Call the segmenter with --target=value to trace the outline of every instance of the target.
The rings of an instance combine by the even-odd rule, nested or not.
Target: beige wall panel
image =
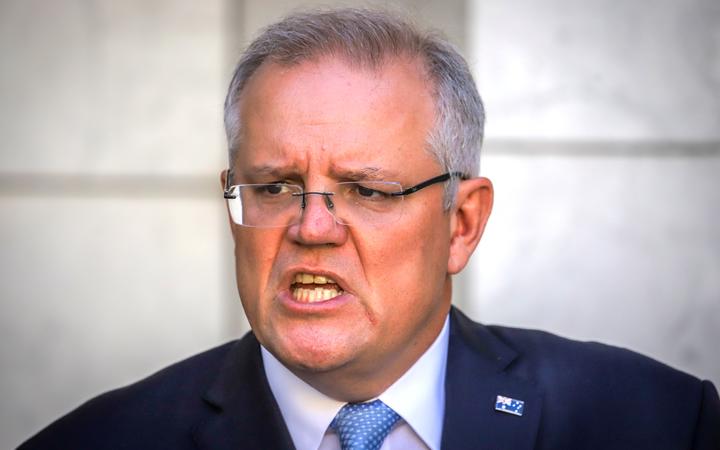
[[[13,0],[0,3],[0,49],[4,62],[0,77],[0,87],[3,99],[0,103],[0,133],[3,137],[0,165],[3,172],[70,173],[139,173],[164,174],[211,173],[225,164],[223,136],[221,129],[222,98],[226,81],[222,25],[223,1],[217,0],[204,2],[184,1],[66,1]]]
[[[463,298],[459,301],[473,317],[485,322],[544,329],[574,338],[598,340],[634,349],[690,372],[720,382],[720,359],[715,348],[720,339],[720,211],[720,146],[676,148],[674,153],[659,155],[647,152],[647,147],[606,148],[604,154],[597,154],[598,146],[558,144],[554,154],[550,145],[526,146],[523,152],[513,152],[513,144],[495,145],[491,142],[484,160],[484,173],[495,182],[496,200],[490,223],[469,268],[462,274]]]
[[[16,198],[0,197],[0,238],[3,250],[0,290],[1,324],[0,359],[3,370],[0,391],[3,395],[3,406],[0,410],[0,433],[5,449],[81,402],[102,391],[134,381],[170,363],[220,343],[232,334],[223,325],[228,314],[239,313],[226,308],[222,275],[226,269],[225,250],[217,237],[225,231],[226,221],[221,199],[58,198],[26,197]]]
[[[258,30],[291,12],[297,10],[335,6],[366,7],[377,7],[399,12],[411,17],[419,23],[439,29],[458,46],[463,47],[466,39],[465,27],[466,15],[466,2],[459,0],[448,0],[441,2],[426,0],[376,1],[350,0],[320,1],[286,0],[241,1],[242,6],[236,8],[238,20],[245,32],[241,39],[243,45],[249,42],[256,34]],[[237,45],[238,51],[245,46]]]
[[[720,139],[720,48],[720,4],[715,0],[633,0],[617,2],[602,0],[475,0],[469,2],[468,26],[469,44],[476,67],[477,78],[489,112],[488,135],[497,138],[546,139],[636,139],[705,141]]]

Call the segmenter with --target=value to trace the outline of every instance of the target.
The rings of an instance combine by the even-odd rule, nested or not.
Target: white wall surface
[[[495,208],[484,237],[468,269],[462,275],[464,308],[471,316],[486,322],[547,330],[576,339],[594,340],[630,348],[702,377],[720,381],[720,364],[715,344],[720,341],[720,205],[720,147],[690,146],[666,149],[671,153],[658,154],[658,144],[621,146],[617,144],[583,145],[557,143],[522,147],[516,143],[488,143],[483,172],[493,180],[496,191]]]
[[[490,112],[487,133],[491,139],[659,140],[703,141],[720,139],[720,40],[718,32],[720,5],[716,0],[631,0],[619,2],[610,0],[477,0],[469,2],[468,43],[482,94]]]
[[[0,3],[0,97],[0,242],[3,250],[0,259],[0,394],[0,448],[11,448],[52,420],[100,392],[137,380],[168,364],[234,336],[241,317],[230,275],[230,251],[218,174],[225,164],[221,109],[227,76],[224,1],[71,1],[6,0]]]
[[[720,355],[715,347],[720,340],[720,93],[720,4],[713,0],[591,1],[551,0],[480,0],[470,2],[467,45],[488,114],[482,173],[496,182],[496,204],[487,232],[468,270],[460,278],[460,301],[475,319],[509,325],[545,329],[578,339],[592,339],[627,347],[720,383]]]

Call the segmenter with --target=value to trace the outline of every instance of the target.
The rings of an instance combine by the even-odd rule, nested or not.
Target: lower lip
[[[341,307],[351,301],[352,297],[349,293],[344,292],[337,296],[330,299],[311,303],[307,302],[300,302],[293,297],[291,290],[285,290],[279,293],[278,297],[280,304],[291,312],[302,313],[316,313],[331,312]]]

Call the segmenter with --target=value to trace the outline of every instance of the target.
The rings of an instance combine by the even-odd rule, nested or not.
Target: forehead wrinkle
[[[328,125],[333,125],[342,124],[342,119],[334,117],[330,118],[306,117],[298,122],[298,125],[312,127],[320,127]]]
[[[248,149],[249,156],[237,159],[238,172],[245,174],[247,176],[282,176],[297,175],[302,173],[309,166],[310,158],[306,151],[297,151],[295,143],[282,139],[282,136],[270,136],[264,135],[262,141],[252,149]]]

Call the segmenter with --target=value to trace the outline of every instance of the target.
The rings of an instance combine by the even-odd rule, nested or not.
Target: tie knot
[[[378,450],[381,446],[383,441],[394,425],[401,418],[398,414],[380,400],[367,403],[349,403],[342,407],[330,425],[339,435],[342,450]]]

